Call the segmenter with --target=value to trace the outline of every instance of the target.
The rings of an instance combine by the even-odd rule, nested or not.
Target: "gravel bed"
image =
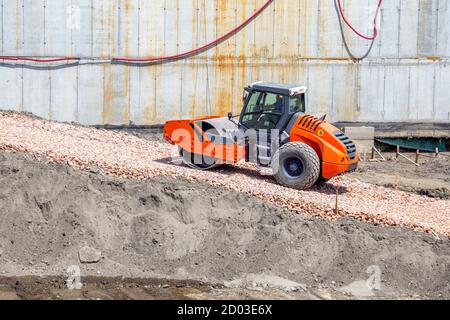
[[[333,220],[339,217],[351,217],[359,220],[378,224],[403,226],[418,231],[450,237],[450,201],[431,198],[361,182],[345,176],[335,178],[325,184],[306,191],[297,191],[277,185],[271,176],[261,175],[257,167],[245,163],[221,168],[214,171],[197,171],[172,162],[172,155],[177,153],[173,146],[159,141],[148,141],[124,132],[118,132],[47,121],[33,118],[25,114],[0,112],[0,150],[10,152],[23,152],[31,154],[38,158],[69,165],[77,169],[98,171],[103,174],[132,179],[144,180],[159,176],[180,177],[234,190],[251,195],[298,213]],[[336,188],[339,192],[339,212],[335,213]]]

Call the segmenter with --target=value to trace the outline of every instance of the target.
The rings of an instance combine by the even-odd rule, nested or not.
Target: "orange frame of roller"
[[[319,118],[306,113],[306,87],[259,82],[246,87],[244,93],[244,107],[240,116],[234,116],[230,113],[228,117],[208,116],[184,120],[172,120],[165,123],[164,130],[164,138],[171,143],[178,146],[180,155],[185,163],[195,169],[207,170],[223,164],[235,164],[241,161],[253,162],[262,167],[271,167],[275,178],[281,185],[297,189],[306,189],[312,187],[318,180],[327,180],[341,174],[356,170],[358,163],[358,155],[355,144],[340,130],[328,122],[325,117]]]

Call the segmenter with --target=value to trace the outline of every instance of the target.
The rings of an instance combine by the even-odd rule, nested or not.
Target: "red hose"
[[[157,57],[153,58],[113,58],[112,61],[123,62],[154,62],[166,60],[174,60],[182,58],[188,56],[194,55],[201,52],[210,47],[214,46],[218,44],[229,37],[237,32],[249,23],[265,10],[274,0],[269,0],[251,16],[238,26],[227,33],[211,42],[200,47],[189,51],[174,55]]]
[[[238,26],[224,35],[209,43],[198,48],[182,53],[176,55],[166,56],[151,58],[114,58],[110,61],[123,62],[154,62],[166,60],[172,60],[179,59],[184,57],[193,55],[199,53],[208,48],[214,46],[218,44],[229,37],[237,32],[244,27],[254,19],[268,7],[274,0],[269,0],[250,17]],[[50,59],[32,58],[16,56],[0,56],[0,60],[17,61],[26,61],[42,63],[47,63],[67,61],[75,61],[80,60],[80,58],[72,57],[65,57]]]
[[[44,63],[48,63],[66,61],[71,61],[80,60],[80,58],[70,57],[65,57],[50,59],[30,58],[26,57],[12,56],[0,56],[0,60],[17,61],[26,61]]]
[[[377,22],[379,14],[379,12],[381,8],[383,0],[379,0],[374,20],[374,29],[373,34],[372,36],[368,36],[364,35],[358,31],[356,29],[347,19],[344,14],[341,2],[341,0],[338,0],[338,4],[340,13],[344,21],[349,28],[359,36],[364,39],[369,40],[374,40],[377,38],[378,34]]]
[[[238,26],[227,33],[211,42],[200,47],[189,51],[174,55],[151,58],[113,58],[112,61],[121,62],[154,62],[166,60],[174,60],[199,53],[210,47],[215,46],[237,32],[249,23],[265,10],[274,0],[269,0],[251,16]],[[373,40],[377,38],[378,34],[377,21],[383,0],[379,0],[374,20],[374,31],[372,36],[366,36],[359,32],[349,21],[345,16],[342,7],[341,0],[337,0],[338,2],[339,10],[342,17],[347,26],[360,37],[367,40]],[[41,63],[49,63],[67,61],[77,61],[81,58],[71,57],[65,57],[50,59],[33,58],[14,56],[0,56],[0,60],[17,61],[27,61]]]

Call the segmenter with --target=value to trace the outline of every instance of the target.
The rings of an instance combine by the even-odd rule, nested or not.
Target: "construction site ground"
[[[448,199],[449,159],[444,156],[428,160],[420,167],[398,160],[362,163],[358,172],[335,179],[307,191],[297,191],[278,186],[270,175],[263,175],[252,165],[225,166],[207,173],[193,170],[172,161],[173,148],[162,140],[160,134],[101,130],[74,125],[46,121],[18,113],[0,113],[0,298],[81,299],[223,299],[320,299],[387,298],[391,299],[450,298],[450,203]],[[68,290],[65,285],[66,271],[69,266],[79,266],[84,287],[80,290]],[[366,285],[373,279],[380,279],[380,287],[376,288]],[[437,191],[427,192],[428,183],[433,183]],[[338,212],[334,211],[338,189]]]
[[[358,170],[348,175],[360,181],[368,183],[427,196],[435,198],[450,199],[450,152],[441,153],[436,157],[436,153],[422,152],[419,158],[419,167],[401,157],[397,157],[396,152],[383,152],[382,154],[385,160],[381,159],[378,155],[374,154],[373,160],[370,154],[366,154],[366,160],[359,163]],[[153,129],[123,129],[124,131],[144,139],[163,142],[162,133],[162,128],[155,128]],[[412,151],[406,151],[402,150],[402,153],[410,159],[416,162],[416,153]]]
[[[450,153],[442,153],[436,157],[434,153],[428,153],[424,156],[419,156],[419,166],[416,166],[401,157],[397,158],[395,153],[383,153],[387,161],[372,160],[360,163],[358,171],[349,175],[352,177],[364,182],[386,187],[410,192],[435,198],[450,199]],[[412,152],[403,152],[407,157],[416,162],[416,153]]]

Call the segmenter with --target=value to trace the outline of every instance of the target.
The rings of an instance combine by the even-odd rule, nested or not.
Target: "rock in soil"
[[[84,247],[79,250],[79,259],[81,263],[97,263],[101,260],[102,256],[101,251],[95,249],[90,247]]]

